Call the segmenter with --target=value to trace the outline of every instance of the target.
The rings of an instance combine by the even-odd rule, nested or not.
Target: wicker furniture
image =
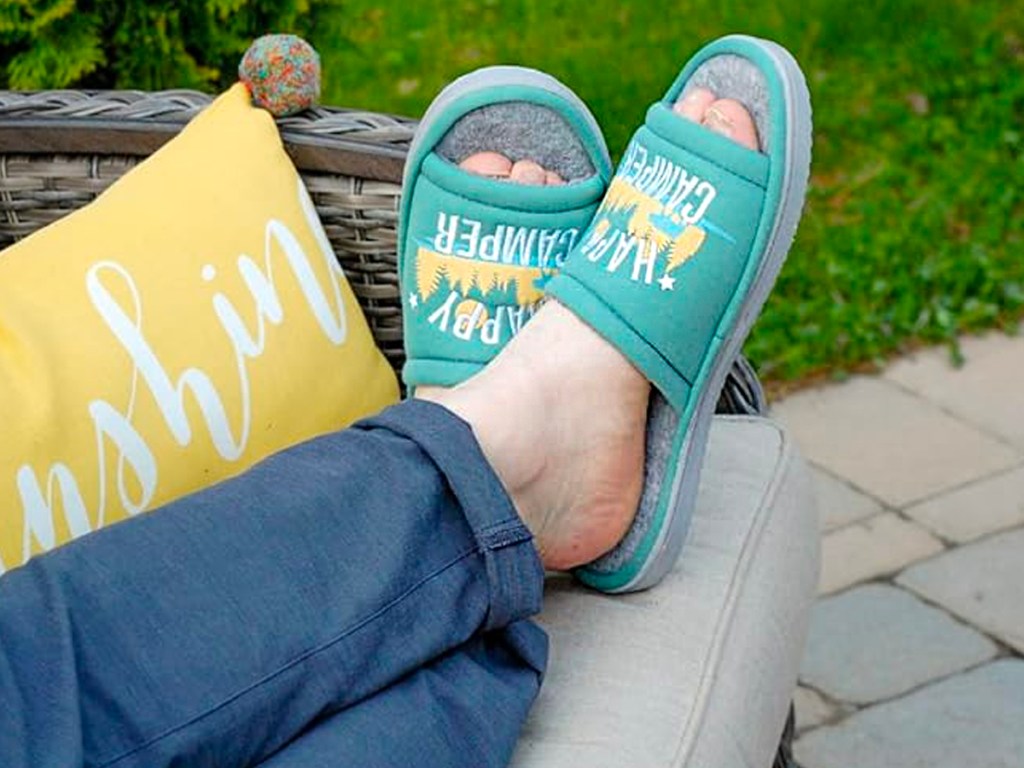
[[[92,200],[129,169],[175,135],[212,97],[192,91],[149,93],[134,91],[91,93],[73,91],[0,94],[0,246],[7,245]],[[279,121],[289,152],[316,203],[318,214],[367,316],[379,346],[396,367],[403,360],[395,249],[399,186],[405,153],[416,123],[412,120],[360,112],[320,109]]]
[[[212,98],[189,90],[152,93],[133,91],[101,92],[57,91],[33,93],[0,92],[0,248],[84,205],[173,136]],[[305,180],[331,243],[364,310],[377,343],[397,370],[402,365],[401,310],[397,278],[396,235],[402,166],[416,122],[410,119],[349,110],[321,108],[278,121],[288,152]],[[765,406],[760,386],[751,368],[741,358],[731,371],[718,408],[725,413],[763,414]],[[777,768],[791,767],[792,710],[773,765]]]

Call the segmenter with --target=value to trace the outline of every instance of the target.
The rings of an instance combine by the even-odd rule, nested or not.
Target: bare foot
[[[591,561],[613,547],[625,533],[635,513],[641,491],[644,455],[644,428],[649,390],[648,381],[616,350],[563,306],[552,300],[535,317],[483,371],[455,389],[419,388],[416,396],[442,404],[471,424],[483,450],[508,492],[518,512],[533,533],[545,567],[564,570]]]
[[[510,175],[510,180],[521,184],[538,185],[546,185],[546,170],[539,164],[531,160],[524,159],[516,162],[513,166]]]
[[[551,300],[484,370],[456,388],[419,387],[415,396],[442,404],[471,425],[483,451],[508,492],[519,514],[533,533],[543,564],[550,569],[567,569],[590,562],[612,548],[624,536],[634,516],[642,488],[646,414],[651,385],[626,358],[561,304]],[[695,89],[672,107],[682,118],[694,120],[752,149],[758,149],[755,123],[745,108],[731,99],[720,99],[707,89]],[[497,153],[478,153],[460,164],[468,171],[493,175],[496,169],[515,182],[556,184],[562,180],[533,161],[512,162]]]
[[[698,87],[690,90],[680,97],[673,106],[673,111],[688,119],[701,124],[713,131],[717,132],[750,149],[759,150],[759,144],[756,126],[751,116],[744,106],[736,100],[725,98],[719,98],[711,91],[705,88]]]
[[[497,152],[485,151],[468,156],[459,163],[460,168],[475,174],[501,179],[506,179],[515,183],[539,186],[559,186],[567,183],[557,172],[546,169],[538,163],[529,159],[523,159],[514,163],[507,157]]]
[[[707,109],[717,98],[709,89],[697,87],[689,90],[677,100],[673,106],[673,111],[694,122],[702,123]]]
[[[511,172],[513,164],[508,158],[498,152],[480,152],[467,157],[459,164],[461,168],[475,174],[497,178],[508,178]]]

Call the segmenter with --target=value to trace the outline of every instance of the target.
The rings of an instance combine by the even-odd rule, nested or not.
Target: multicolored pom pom
[[[277,117],[290,115],[315,105],[319,99],[321,67],[319,55],[310,44],[298,36],[283,34],[264,35],[255,40],[245,54],[239,66],[239,78],[248,88],[255,104],[266,109]]]

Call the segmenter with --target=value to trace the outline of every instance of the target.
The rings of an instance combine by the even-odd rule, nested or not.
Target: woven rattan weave
[[[84,205],[175,134],[212,99],[207,95],[188,91],[146,93],[134,91],[98,92],[59,91],[34,93],[0,92],[0,248]],[[414,120],[356,111],[321,108],[278,121],[289,153],[302,173],[329,238],[368,319],[377,342],[395,367],[403,361],[396,259],[396,230],[401,171],[415,124]]]

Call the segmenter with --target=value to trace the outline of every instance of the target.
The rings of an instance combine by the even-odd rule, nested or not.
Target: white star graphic
[[[408,301],[410,307],[414,309],[418,307],[418,296],[414,293],[410,293]]]
[[[675,278],[671,277],[667,274],[665,274],[657,281],[663,291],[670,291],[674,290]]]

